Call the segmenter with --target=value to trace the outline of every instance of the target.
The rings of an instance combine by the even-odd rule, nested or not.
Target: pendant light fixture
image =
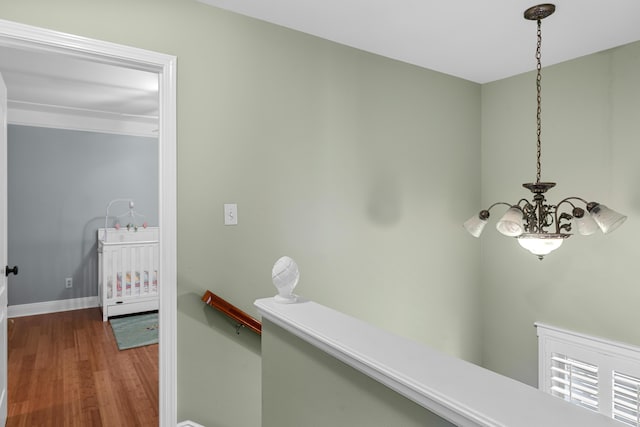
[[[554,182],[541,182],[541,44],[542,40],[541,29],[541,21],[555,12],[555,4],[541,4],[527,9],[524,13],[524,19],[537,21],[537,43],[536,52],[537,68],[536,81],[537,103],[536,121],[537,125],[536,182],[521,184],[533,194],[530,201],[524,198],[513,204],[498,201],[465,222],[464,226],[472,236],[479,237],[490,216],[489,211],[497,205],[504,205],[509,208],[497,224],[497,230],[504,235],[517,238],[519,244],[540,259],[561,246],[564,240],[571,236],[572,225],[576,227],[578,232],[583,235],[590,235],[599,229],[606,234],[614,230],[625,221],[626,217],[596,202],[589,202],[579,197],[567,197],[555,205],[546,203],[545,193],[556,185]],[[577,203],[582,203],[586,209],[579,207]]]

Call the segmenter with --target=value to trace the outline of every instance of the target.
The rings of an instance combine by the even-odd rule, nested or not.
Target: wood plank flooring
[[[109,323],[102,322],[101,311],[96,308],[58,313],[9,319],[8,390],[8,416],[7,427],[58,426],[98,427],[123,426],[156,427],[158,422],[158,344],[119,351]]]

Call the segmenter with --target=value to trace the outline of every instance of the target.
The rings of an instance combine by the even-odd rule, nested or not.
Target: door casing
[[[160,53],[58,32],[8,21],[0,20],[0,45],[5,46],[74,57],[119,66],[158,73],[159,89],[159,118],[158,122],[159,164],[160,275],[162,282],[159,292],[159,411],[160,427],[176,426],[177,419],[177,235],[176,106],[176,57]]]

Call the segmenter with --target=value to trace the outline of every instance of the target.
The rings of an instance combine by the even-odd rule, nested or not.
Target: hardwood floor
[[[84,427],[103,426],[158,426],[158,344],[119,351],[109,323],[103,323],[100,310],[96,308],[58,313],[9,319],[8,390],[8,416],[7,427],[22,426],[80,426]]]

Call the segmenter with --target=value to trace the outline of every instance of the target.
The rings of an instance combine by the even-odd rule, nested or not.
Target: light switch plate
[[[237,212],[237,204],[224,204],[224,224],[227,225],[237,225],[238,223]]]

